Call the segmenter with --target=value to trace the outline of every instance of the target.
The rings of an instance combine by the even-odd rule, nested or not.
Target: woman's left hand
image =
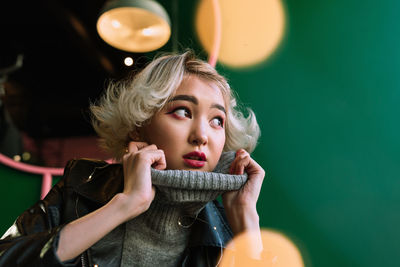
[[[256,205],[260,192],[265,173],[262,167],[250,157],[249,153],[243,149],[241,149],[236,152],[236,156],[231,166],[230,173],[239,175],[244,173],[245,170],[248,175],[248,180],[242,188],[236,191],[232,191],[225,193],[222,197],[228,220],[229,223],[235,235],[247,231],[259,231],[259,217],[256,209]]]
[[[228,221],[235,235],[243,233],[245,234],[241,240],[245,243],[244,247],[246,251],[240,251],[241,255],[246,255],[254,259],[260,259],[263,248],[259,223],[259,217],[256,209],[256,205],[261,189],[262,184],[265,174],[265,172],[259,164],[251,158],[248,152],[243,149],[241,149],[236,152],[236,157],[231,166],[230,173],[233,174],[243,174],[245,170],[248,175],[248,180],[243,187],[236,191],[225,192],[222,197]]]

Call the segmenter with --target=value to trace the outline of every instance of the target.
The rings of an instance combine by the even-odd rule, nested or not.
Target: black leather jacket
[[[123,190],[123,173],[121,164],[108,164],[102,161],[84,160],[71,160],[65,169],[63,178],[56,184],[44,199],[38,202],[19,216],[6,237],[0,241],[0,266],[120,266],[125,223],[113,230],[122,232],[118,236],[120,240],[111,244],[103,244],[99,241],[74,261],[61,262],[56,255],[59,233],[64,225],[97,209],[106,203],[117,193]],[[232,238],[232,232],[227,222],[222,205],[215,201],[208,203],[199,215],[198,219],[192,226],[192,234],[189,245],[185,251],[181,266],[215,266],[219,259],[222,249]]]

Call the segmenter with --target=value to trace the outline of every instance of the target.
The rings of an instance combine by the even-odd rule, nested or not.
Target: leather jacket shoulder
[[[69,161],[65,169],[62,179],[55,185],[44,199],[39,201],[19,216],[14,224],[0,241],[0,266],[92,266],[96,264],[100,266],[119,266],[122,246],[122,242],[116,242],[110,247],[105,247],[99,242],[90,248],[76,260],[66,263],[60,262],[56,254],[59,233],[64,225],[97,209],[108,202],[115,194],[123,190],[123,173],[121,164],[109,164],[104,161],[81,159]],[[182,266],[215,266],[219,259],[221,251],[232,238],[232,233],[228,224],[221,204],[217,200],[208,203],[199,215],[199,219],[193,225],[193,232],[182,262]],[[121,234],[124,230],[124,224],[117,227],[114,231],[121,239]]]

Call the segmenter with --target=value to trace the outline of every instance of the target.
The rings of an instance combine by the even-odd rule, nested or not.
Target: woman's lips
[[[204,166],[206,162],[206,156],[203,152],[197,151],[193,151],[195,152],[191,152],[183,156],[183,159],[186,165],[187,165],[190,167],[196,168],[200,168]]]
[[[189,167],[200,168],[204,166],[206,162],[204,161],[195,160],[191,159],[184,158],[184,161]]]

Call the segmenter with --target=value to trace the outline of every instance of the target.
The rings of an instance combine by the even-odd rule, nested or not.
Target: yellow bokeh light
[[[221,15],[222,32],[221,35],[221,43],[218,60],[222,63],[234,67],[244,67],[254,65],[263,61],[275,51],[282,39],[285,27],[285,15],[281,0],[219,0]],[[215,19],[212,4],[212,0],[201,0],[198,7],[195,20],[196,30],[200,41],[203,47],[210,53],[213,46],[214,38],[214,27]]]
[[[290,239],[281,233],[271,230],[261,230],[261,238],[263,250],[260,256],[256,252],[258,248],[257,243],[259,238],[258,234],[253,236],[251,233],[240,234],[231,241],[223,252],[221,261],[219,266],[223,267],[238,266],[288,267],[304,267],[304,263],[300,252],[298,249]],[[258,255],[258,259],[253,258],[255,254]]]
[[[28,152],[23,152],[22,157],[23,160],[26,161],[30,160],[31,156],[32,155]]]

